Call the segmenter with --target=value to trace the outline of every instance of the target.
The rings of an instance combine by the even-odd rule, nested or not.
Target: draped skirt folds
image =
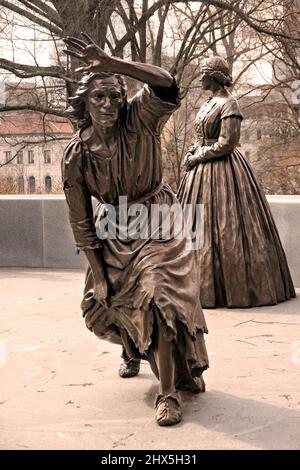
[[[174,352],[176,375],[176,381],[185,384],[191,383],[194,376],[200,376],[208,366],[208,360],[203,333],[207,333],[207,328],[199,300],[199,286],[193,252],[186,249],[185,237],[176,239],[172,236],[168,239],[154,239],[150,237],[141,239],[107,239],[103,241],[103,257],[110,283],[114,293],[111,298],[109,306],[100,305],[94,295],[95,288],[93,275],[90,267],[87,268],[84,296],[81,306],[87,327],[99,338],[124,345],[128,357],[144,358],[152,362],[157,339],[157,328],[162,329],[166,341],[172,341],[175,347]],[[146,201],[147,209],[153,204],[163,204],[168,207],[179,203],[168,186],[164,185],[159,192]],[[151,210],[147,224],[151,224]]]
[[[231,155],[201,163],[185,174],[178,192],[178,198],[182,204],[202,204],[204,231],[203,246],[196,252],[201,303],[204,308],[229,307],[250,307],[275,304],[296,296],[284,251],[268,203],[261,187],[255,176],[249,163],[237,149]]]

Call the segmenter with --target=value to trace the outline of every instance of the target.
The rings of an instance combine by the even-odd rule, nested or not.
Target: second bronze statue
[[[190,204],[195,208],[198,203],[203,209],[204,237],[203,246],[197,252],[197,258],[201,303],[204,308],[229,307],[251,307],[275,304],[295,297],[295,292],[285,255],[267,200],[249,162],[238,149],[241,122],[243,118],[237,100],[224,88],[231,85],[231,79],[226,61],[220,57],[213,57],[207,61],[202,70],[202,85],[205,90],[210,90],[212,96],[200,109],[195,122],[198,139],[186,156],[186,171],[178,192],[178,197],[182,204]]]

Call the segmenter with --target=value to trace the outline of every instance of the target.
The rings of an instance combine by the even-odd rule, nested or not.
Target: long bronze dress
[[[203,204],[202,212],[204,227],[204,238],[202,247],[196,252],[200,285],[200,299],[203,308],[230,307],[248,307],[270,305],[295,297],[295,293],[286,258],[266,197],[248,161],[236,147],[238,143],[240,122],[243,118],[237,100],[229,93],[227,97],[212,97],[201,108],[197,116],[195,125],[199,140],[191,151],[199,153],[203,160],[184,175],[177,196],[182,204],[192,204],[195,211],[196,204]]]
[[[87,268],[84,296],[81,306],[87,327],[100,338],[123,344],[129,357],[141,357],[153,362],[153,352],[157,339],[157,328],[162,328],[165,339],[175,343],[176,385],[194,384],[193,377],[200,376],[209,365],[203,334],[208,331],[199,300],[199,287],[193,253],[185,249],[185,238],[177,239],[172,236],[168,239],[136,239],[120,237],[100,241],[96,233],[91,202],[91,195],[99,201],[97,213],[105,213],[105,204],[112,204],[117,211],[116,226],[119,221],[119,196],[127,196],[129,203],[135,202],[142,203],[149,209],[147,225],[151,225],[151,204],[164,204],[169,208],[173,203],[180,205],[170,187],[162,182],[162,168],[160,138],[161,128],[172,113],[180,105],[177,86],[174,102],[163,101],[149,86],[145,85],[128,103],[127,117],[119,122],[118,142],[111,156],[100,156],[92,146],[95,141],[93,128],[89,129],[90,134],[84,142],[80,131],[72,140],[66,149],[63,161],[64,190],[69,208],[69,215],[77,247],[82,250],[101,248],[109,280],[114,292],[109,308],[98,304],[94,294],[94,281],[91,269]]]

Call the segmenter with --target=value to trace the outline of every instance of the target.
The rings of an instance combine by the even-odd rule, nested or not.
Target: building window
[[[45,179],[45,186],[46,192],[51,192],[52,188],[52,180],[50,176],[46,176]]]
[[[30,150],[29,152],[28,150],[28,163],[30,164],[34,164],[34,152]]]
[[[23,151],[18,151],[17,154],[17,164],[23,164]]]
[[[23,176],[19,176],[17,179],[17,189],[18,193],[24,193],[24,178]]]
[[[5,162],[8,163],[9,163],[12,158],[12,152],[10,151],[6,151],[4,152],[5,156]]]
[[[30,178],[29,176],[28,185],[28,191],[30,194],[35,193],[36,189],[35,181],[35,177],[31,176]]]
[[[44,163],[46,164],[50,164],[51,162],[51,157],[50,150],[44,150]]]

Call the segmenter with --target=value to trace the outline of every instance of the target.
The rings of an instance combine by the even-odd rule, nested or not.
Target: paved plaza
[[[68,270],[1,268],[0,273],[1,322],[0,327],[0,449],[7,449],[201,449],[300,449],[300,290],[298,298],[273,307],[249,309],[205,310],[209,331],[207,342],[211,366],[205,375],[208,390],[205,394],[189,397],[183,396],[183,422],[172,428],[159,428],[155,422],[153,404],[158,383],[146,362],[142,364],[140,376],[129,379],[119,379],[120,348],[98,339],[86,329],[80,311],[80,303],[84,280],[84,271]]]

